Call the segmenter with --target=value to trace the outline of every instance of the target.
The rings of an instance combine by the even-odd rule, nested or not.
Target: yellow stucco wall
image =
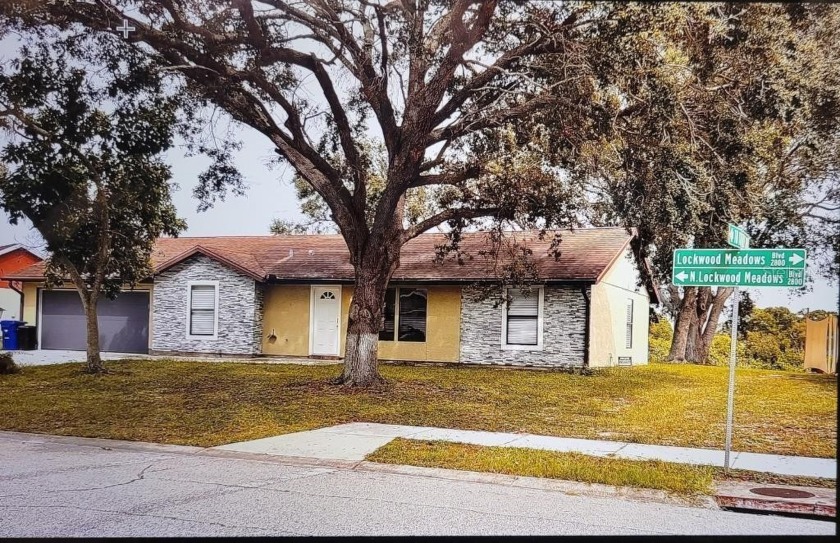
[[[36,283],[23,283],[23,315],[22,320],[34,325],[36,321],[37,309],[37,289],[40,285]]]
[[[609,356],[613,351],[614,337],[612,320],[609,316],[610,312],[610,303],[607,294],[601,284],[592,285],[590,308],[589,363],[590,367],[600,367],[609,366]]]
[[[264,298],[264,310],[262,352],[268,355],[309,356],[309,335],[310,287],[306,285],[273,285],[266,287]],[[268,339],[273,329],[276,338]]]
[[[593,286],[591,292],[590,337],[590,348],[589,361],[590,367],[618,366],[618,357],[631,357],[633,365],[647,364],[648,354],[649,298],[645,295],[620,288],[610,284],[601,282]],[[633,299],[633,336],[631,349],[626,349],[626,305],[628,297]]]
[[[591,287],[590,340],[589,363],[590,367],[618,366],[618,357],[631,357],[633,365],[647,364],[648,355],[649,307],[650,300],[645,288],[637,284],[638,272],[631,252],[627,249],[624,255],[615,262],[600,281]],[[626,349],[626,306],[628,298],[633,299],[633,336],[631,349]]]
[[[379,358],[385,360],[399,360],[457,362],[459,357],[460,335],[460,287],[454,286],[428,286],[427,313],[427,342],[379,341]],[[275,285],[267,287],[264,300],[263,343],[263,355],[309,356],[310,285],[296,286]],[[348,315],[353,293],[353,286],[343,285],[341,291],[340,356],[344,355]],[[277,339],[270,343],[267,337],[274,328]]]

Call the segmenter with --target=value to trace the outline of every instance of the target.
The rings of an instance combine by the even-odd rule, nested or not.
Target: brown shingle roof
[[[278,280],[353,281],[354,275],[345,243],[340,235],[291,235],[287,236],[248,236],[160,238],[152,252],[152,264],[156,273],[198,253],[205,254],[260,280],[272,274]],[[533,251],[532,256],[542,277],[551,281],[596,281],[626,247],[633,235],[623,228],[589,228],[562,232],[561,257],[557,261],[548,252],[552,235],[540,242],[535,232],[508,233]],[[397,281],[470,281],[492,279],[494,275],[489,261],[477,253],[487,246],[486,232],[464,233],[461,245],[462,250],[473,256],[461,266],[450,256],[441,264],[434,263],[435,247],[446,242],[445,234],[424,234],[410,241],[403,247],[400,266],[392,278]],[[9,279],[26,280],[42,280],[44,265],[40,263],[20,271]]]

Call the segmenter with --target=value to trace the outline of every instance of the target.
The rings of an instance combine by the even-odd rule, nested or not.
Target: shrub
[[[667,362],[667,358],[670,351],[671,343],[671,339],[664,340],[660,338],[655,338],[651,337],[649,340],[649,362],[658,363],[662,363]]]
[[[649,356],[648,361],[659,363],[666,362],[671,346],[673,335],[673,328],[668,320],[662,319],[659,322],[650,324],[649,335]]]
[[[713,365],[728,365],[730,356],[731,340],[730,335],[725,333],[717,333],[713,338],[709,351],[709,363]],[[737,346],[737,358],[740,365],[751,365],[747,361],[747,350],[744,341],[738,341]]]
[[[673,336],[673,327],[670,322],[662,318],[659,322],[651,323],[649,329],[649,335],[650,339],[662,339],[670,342]]]
[[[14,374],[20,372],[20,367],[15,363],[11,354],[9,353],[0,353],[0,374]]]

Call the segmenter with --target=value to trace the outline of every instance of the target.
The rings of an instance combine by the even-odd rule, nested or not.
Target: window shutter
[[[533,288],[528,297],[525,297],[522,291],[512,289],[508,292],[512,298],[511,304],[508,308],[508,316],[526,316],[537,317],[539,308],[539,292]]]
[[[633,300],[628,298],[626,309],[626,348],[632,348],[633,324]]]
[[[216,287],[213,285],[195,285],[191,287],[191,314],[190,335],[213,335],[215,331],[215,299]]]
[[[513,318],[509,318],[507,330],[507,344],[538,345],[538,322],[536,318],[525,318],[521,319]]]
[[[512,345],[538,345],[539,291],[533,288],[526,298],[520,289],[510,289],[509,294],[511,298],[511,302],[507,308],[506,343]]]

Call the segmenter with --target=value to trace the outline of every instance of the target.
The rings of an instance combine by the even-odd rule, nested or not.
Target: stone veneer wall
[[[264,285],[255,282],[254,324],[253,329],[253,345],[252,349],[254,354],[262,353],[263,318],[264,314],[264,305],[265,289]]]
[[[580,287],[560,286],[545,286],[544,294],[543,350],[501,350],[501,338],[503,311],[501,307],[494,308],[492,299],[482,300],[474,289],[464,288],[462,292],[460,362],[468,363],[532,366],[583,366],[585,345],[585,302]],[[586,287],[588,296],[590,287]]]
[[[167,353],[257,354],[261,351],[262,288],[251,278],[241,274],[205,256],[198,255],[176,265],[155,278],[153,301],[154,327],[152,349],[153,353]],[[187,324],[188,285],[189,281],[218,281],[218,331],[216,339],[187,339]]]

